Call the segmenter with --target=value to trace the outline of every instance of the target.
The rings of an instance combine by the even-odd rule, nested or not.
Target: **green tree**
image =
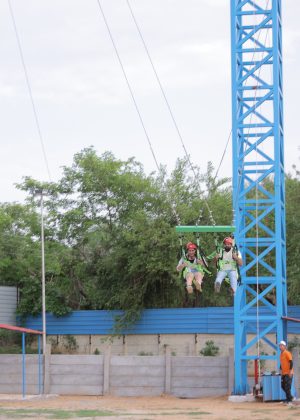
[[[214,180],[213,167],[209,162],[206,173],[201,174],[198,168],[194,168],[196,177],[190,175],[188,159],[178,160],[172,173],[168,177],[163,167],[158,174],[146,176],[141,165],[132,158],[125,161],[118,160],[110,152],[98,156],[93,148],[88,148],[75,155],[71,167],[65,167],[61,180],[56,183],[42,183],[27,177],[19,187],[28,192],[28,205],[36,222],[35,231],[30,230],[30,245],[35,252],[29,251],[34,262],[26,266],[32,273],[21,281],[22,293],[20,311],[23,315],[40,313],[40,247],[39,233],[40,191],[44,193],[45,219],[46,284],[47,309],[60,315],[72,309],[117,309],[126,310],[125,315],[121,320],[121,325],[136,318],[143,308],[179,307],[186,303],[184,284],[175,270],[178,259],[178,239],[174,228],[180,218],[181,224],[189,225],[202,224],[208,225],[212,222],[209,209],[213,210],[217,224],[231,224],[231,190],[227,185],[229,179]],[[205,306],[213,304],[231,304],[232,299],[224,293],[217,297],[213,292],[213,281],[208,280],[198,305]],[[210,252],[215,248],[211,233],[201,236],[201,245]],[[187,236],[185,242],[196,239],[192,236]]]

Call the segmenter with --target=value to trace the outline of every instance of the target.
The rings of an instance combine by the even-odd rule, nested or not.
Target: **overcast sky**
[[[96,0],[10,0],[14,15],[50,171],[51,180],[58,180],[62,173],[62,166],[71,164],[74,154],[92,144],[100,155],[109,149],[117,158],[124,159],[134,156],[143,164],[147,173],[157,168],[135,109]],[[205,170],[208,160],[218,166],[231,129],[230,36],[230,0],[129,0],[169,101],[186,147],[192,157],[192,161]],[[0,0],[0,116],[1,151],[0,156],[0,201],[20,201],[24,195],[13,186],[25,176],[31,176],[41,181],[49,181],[45,161],[7,0]],[[169,114],[125,0],[101,0],[102,6],[136,99],[158,162],[172,169],[177,158],[184,156],[184,151]],[[299,139],[300,57],[300,0],[284,0],[282,4],[283,12],[284,94],[285,139],[285,168],[292,171],[292,164],[300,165]],[[231,148],[229,148],[219,174],[231,176]]]

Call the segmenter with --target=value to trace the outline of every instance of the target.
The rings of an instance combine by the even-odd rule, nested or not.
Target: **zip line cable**
[[[37,112],[36,106],[34,100],[28,73],[26,66],[19,35],[13,11],[10,0],[8,0],[9,9],[11,17],[16,38],[19,52],[24,73],[27,87],[33,111],[35,121],[39,139],[41,146],[45,164],[48,176],[51,182],[51,175],[48,162],[46,151],[44,143],[41,129]]]
[[[104,13],[103,9],[101,5],[100,0],[97,0],[97,3],[109,35],[111,41],[117,57],[119,63],[125,80],[131,96],[133,102],[137,113],[149,146],[158,171],[159,172],[160,172],[160,168],[153,149],[151,142],[142,117],[131,86],[124,67],[119,53],[107,20]]]

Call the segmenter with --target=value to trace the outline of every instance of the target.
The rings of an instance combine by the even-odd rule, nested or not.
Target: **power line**
[[[23,53],[21,44],[13,11],[10,0],[8,0],[8,3],[11,17],[17,42],[20,56],[24,73],[27,86],[32,107],[35,121],[37,129],[38,135],[42,149],[42,151],[49,179],[51,182],[51,176],[47,157],[43,139],[42,133],[39,122],[37,111],[35,104],[31,87],[30,81],[27,70]]]

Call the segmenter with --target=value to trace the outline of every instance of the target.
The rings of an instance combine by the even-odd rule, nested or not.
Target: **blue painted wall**
[[[194,308],[152,309],[144,310],[140,320],[134,325],[121,332],[124,334],[187,334],[193,333],[206,334],[233,334],[234,330],[234,326],[233,307],[209,307],[207,308]],[[116,316],[121,314],[121,311],[104,311],[100,310],[84,311],[75,311],[64,317],[57,317],[47,313],[47,334],[54,335],[83,335],[87,334],[96,335],[105,335],[113,333],[114,320]],[[24,326],[33,329],[42,330],[42,321],[41,317],[34,318],[30,316],[27,320]],[[293,318],[300,319],[300,306],[292,306],[288,308],[288,316]],[[288,333],[293,334],[300,334],[300,323],[288,322]],[[260,308],[260,315],[267,315],[269,312],[268,308]],[[263,328],[268,325],[261,321],[258,327]],[[256,315],[256,308],[253,308],[253,315]],[[254,331],[256,331],[256,323],[253,324]]]

